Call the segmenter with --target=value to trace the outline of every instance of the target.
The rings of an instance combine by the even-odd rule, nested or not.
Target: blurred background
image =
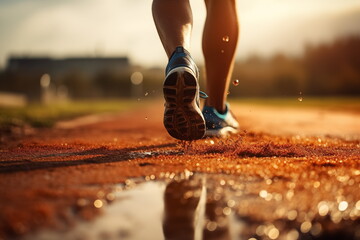
[[[67,0],[61,1],[21,0],[0,0],[0,105],[22,106],[33,103],[49,104],[74,100],[132,98],[160,96],[165,67],[167,59],[158,37],[152,18],[150,0]],[[239,46],[237,50],[236,63],[233,79],[239,81],[238,86],[231,85],[229,97],[276,97],[309,96],[360,96],[360,0],[286,0],[254,0],[250,1],[238,0],[238,6],[241,29]],[[191,52],[203,72],[203,61],[201,49],[202,28],[206,14],[203,0],[191,0],[194,16],[193,42]]]

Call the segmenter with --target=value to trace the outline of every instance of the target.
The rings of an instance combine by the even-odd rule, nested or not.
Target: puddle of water
[[[139,184],[131,183],[129,190],[123,191],[124,186],[116,186],[113,193],[115,198],[113,202],[107,205],[101,205],[102,211],[101,215],[93,221],[89,222],[79,222],[74,228],[67,232],[53,231],[43,231],[33,236],[31,236],[27,239],[47,240],[51,239],[55,240],[59,239],[93,240],[128,239],[140,240],[147,239],[163,239],[162,226],[163,204],[163,198],[164,190],[166,186],[165,182],[155,181]]]
[[[147,177],[143,180],[127,180],[125,185],[115,185],[112,194],[115,200],[110,203],[100,206],[103,213],[92,222],[80,222],[68,232],[44,231],[26,239],[84,239],[88,240],[97,239],[103,240],[122,239],[221,239],[283,239],[287,240],[304,239],[360,239],[360,201],[357,197],[358,184],[352,184],[353,188],[344,188],[343,179],[333,175],[335,182],[328,180],[328,185],[320,180],[307,185],[300,181],[255,178],[227,175],[215,175],[185,172],[181,177],[168,173],[164,174],[164,178],[156,180],[154,176]],[[347,182],[352,178],[348,177]]]

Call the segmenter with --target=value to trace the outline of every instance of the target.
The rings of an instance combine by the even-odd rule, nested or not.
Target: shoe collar
[[[169,71],[175,67],[180,66],[186,66],[190,68],[193,71],[197,78],[198,78],[198,70],[189,52],[182,46],[177,46],[175,50],[173,52],[170,57],[167,65],[165,70],[165,74],[168,74]],[[184,63],[178,64],[174,64],[178,58],[184,58],[184,57],[188,59],[190,62],[190,66],[184,65]]]
[[[225,109],[224,113],[221,113],[217,111],[214,107],[208,106],[204,106],[204,111],[211,112],[213,112],[215,115],[221,119],[225,120],[228,115],[229,111],[229,105],[227,102],[225,105]]]

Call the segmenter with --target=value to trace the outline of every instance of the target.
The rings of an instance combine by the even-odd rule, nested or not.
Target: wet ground
[[[60,123],[57,128],[40,130],[16,139],[10,138],[1,147],[0,178],[0,239],[194,239],[297,239],[360,239],[360,114],[356,113],[326,111],[318,109],[291,109],[235,105],[235,109],[243,129],[241,133],[228,139],[207,139],[189,143],[179,142],[170,138],[161,125],[162,109],[155,107],[118,115],[102,120],[84,124],[79,121]]]

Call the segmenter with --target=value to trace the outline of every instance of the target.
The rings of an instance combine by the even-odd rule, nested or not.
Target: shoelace
[[[205,92],[201,91],[199,91],[199,94],[200,98],[204,99],[208,98],[208,96]]]

